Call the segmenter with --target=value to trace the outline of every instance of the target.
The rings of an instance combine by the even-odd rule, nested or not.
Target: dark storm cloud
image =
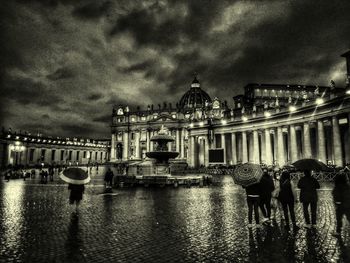
[[[100,2],[95,1],[91,1],[87,4],[85,4],[74,9],[72,13],[75,16],[85,19],[94,19],[99,18],[107,13],[112,4],[110,1]]]
[[[52,93],[42,82],[33,80],[29,78],[23,77],[16,77],[16,78],[9,76],[4,76],[4,84],[0,92],[3,99],[9,99],[25,105],[30,104],[41,106],[46,106],[50,107],[55,104],[59,103],[62,99],[60,97]]]
[[[74,72],[70,69],[65,67],[66,68],[60,68],[58,69],[54,72],[46,76],[50,80],[56,81],[57,80],[71,78],[74,76]]]
[[[195,73],[198,73],[202,88],[211,95],[233,102],[229,98],[243,92],[243,87],[248,83],[267,83],[327,85],[332,77],[340,87],[344,85],[345,73],[344,59],[338,56],[350,48],[349,1],[216,1],[178,0],[112,1],[24,0],[18,2],[6,0],[0,11],[1,18],[0,28],[4,39],[0,43],[0,67],[4,82],[0,107],[6,107],[7,117],[6,122],[13,126],[30,125],[29,120],[41,126],[38,120],[46,113],[50,118],[46,120],[57,127],[52,132],[71,134],[108,136],[110,116],[114,105],[128,105],[132,110],[139,106],[144,110],[149,103],[156,105],[166,100],[174,105],[188,89]],[[17,113],[18,103],[26,107],[21,114]]]
[[[106,114],[99,116],[95,118],[93,118],[94,123],[95,122],[110,123],[111,123],[112,119],[111,114]]]
[[[93,93],[91,94],[86,98],[90,101],[95,101],[100,99],[104,96],[102,94],[98,93]]]

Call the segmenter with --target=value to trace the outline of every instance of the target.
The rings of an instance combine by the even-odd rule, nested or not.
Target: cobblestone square
[[[79,213],[75,213],[73,208],[68,205],[68,187],[57,180],[44,185],[35,180],[13,180],[9,182],[1,181],[0,188],[0,209],[1,213],[0,232],[0,262],[7,262],[349,262],[350,251],[349,224],[345,224],[342,239],[331,236],[335,226],[334,206],[331,196],[332,185],[323,185],[319,192],[318,229],[313,231],[302,229],[296,232],[286,232],[278,219],[271,227],[249,231],[247,227],[247,210],[244,190],[234,184],[230,176],[222,176],[222,182],[219,186],[186,188],[182,187],[113,189],[113,193],[105,193],[101,178],[93,176],[93,182],[87,186]],[[296,205],[298,225],[302,226],[303,222],[301,204]]]

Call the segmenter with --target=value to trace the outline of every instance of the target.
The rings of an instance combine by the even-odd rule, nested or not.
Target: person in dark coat
[[[260,182],[243,188],[245,188],[246,193],[247,197],[248,213],[248,227],[250,228],[252,227],[253,211],[254,209],[254,213],[256,225],[257,228],[260,228],[259,219],[259,202],[261,190]]]
[[[342,225],[342,221],[344,214],[347,219],[350,223],[350,186],[348,180],[348,179],[345,173],[340,173],[335,177],[334,184],[335,182],[334,188],[332,192],[334,201],[335,202],[336,218],[337,224],[336,229],[335,236],[339,236],[341,233]]]
[[[306,225],[304,226],[307,228],[311,228],[310,222],[309,209],[308,211],[309,205],[311,208],[311,219],[312,227],[316,227],[316,220],[317,214],[316,216],[317,208],[317,199],[318,201],[317,191],[320,187],[319,182],[315,178],[311,176],[311,171],[304,171],[305,176],[300,179],[298,183],[298,187],[300,190],[300,202],[302,202],[303,206],[303,212],[305,220]]]
[[[260,189],[261,187],[260,196],[259,205],[263,215],[264,216],[263,223],[269,221],[271,216],[271,199],[273,190],[275,189],[273,180],[269,174],[267,169],[264,169],[264,172],[262,178],[260,182]]]
[[[292,222],[293,226],[293,229],[298,229],[296,222],[294,206],[294,203],[297,199],[296,194],[294,190],[294,186],[292,180],[291,182],[290,173],[287,171],[283,171],[280,180],[280,190],[278,198],[281,203],[284,215],[284,217],[286,225],[285,224],[286,229],[289,229],[289,218],[288,211],[289,209],[290,218]]]
[[[106,188],[111,188],[112,186],[113,179],[114,175],[113,170],[112,172],[111,168],[108,168],[107,172],[106,172],[104,180],[105,180],[106,184]]]
[[[84,185],[70,184],[69,183],[68,188],[70,191],[69,202],[72,206],[75,202],[76,206],[76,209],[78,209],[79,204],[82,199],[85,188]]]

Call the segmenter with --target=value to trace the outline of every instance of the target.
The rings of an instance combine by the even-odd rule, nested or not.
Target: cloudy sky
[[[194,72],[198,73],[202,86],[210,95],[225,99],[232,103],[232,96],[243,92],[243,87],[248,83],[271,83],[328,85],[333,78],[338,86],[344,86],[345,76],[345,61],[339,56],[350,48],[350,1],[307,0],[293,1],[226,1],[212,0],[140,1],[120,0],[116,1],[40,0],[4,0],[1,5],[0,17],[1,21],[0,61],[1,75],[1,119],[2,126],[34,132],[39,131],[49,135],[68,136],[76,135],[103,138],[109,138],[109,123],[113,105],[121,104],[144,108],[149,104],[157,104],[166,101],[175,104],[190,85]]]

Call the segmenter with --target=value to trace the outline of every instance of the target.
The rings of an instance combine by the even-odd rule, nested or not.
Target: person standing
[[[298,187],[300,190],[300,202],[302,202],[303,206],[303,211],[305,222],[305,228],[311,229],[309,228],[313,227],[316,227],[317,211],[317,199],[318,201],[317,191],[320,187],[319,182],[315,178],[311,176],[311,171],[305,169],[304,174],[305,176],[300,179],[298,183]],[[310,224],[309,205],[311,208],[311,219],[312,227]]]
[[[79,205],[82,199],[84,191],[85,191],[85,187],[83,184],[79,185],[75,184],[70,184],[69,183],[68,188],[70,191],[69,202],[71,205],[75,204],[76,206],[76,210],[78,210]]]
[[[346,174],[342,172],[336,175],[334,182],[335,184],[332,193],[335,204],[336,218],[336,231],[334,235],[336,236],[340,236],[342,227],[342,221],[344,214],[347,219],[349,223],[350,221],[350,187]]]
[[[290,174],[289,172],[285,170],[282,173],[280,181],[280,190],[278,199],[279,199],[282,205],[284,215],[285,223],[285,227],[288,231],[289,229],[289,218],[288,211],[289,209],[290,218],[292,222],[294,231],[298,229],[296,222],[294,207],[294,203],[297,199],[293,182],[291,181]]]
[[[264,217],[263,222],[268,222],[270,221],[271,213],[271,203],[272,193],[275,189],[273,180],[272,179],[269,174],[267,169],[264,169],[262,178],[260,182],[260,188],[261,186],[259,205],[261,210]]]
[[[114,175],[113,170],[112,172],[111,168],[108,168],[107,173],[106,171],[105,177],[104,179],[106,184],[106,188],[112,188],[112,184]]]
[[[245,188],[246,193],[247,197],[248,213],[248,228],[252,228],[253,212],[254,211],[255,222],[257,228],[260,228],[259,219],[259,202],[261,190],[260,182],[243,188]]]

